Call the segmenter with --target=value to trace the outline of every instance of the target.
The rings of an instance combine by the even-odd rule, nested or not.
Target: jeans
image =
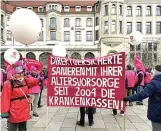
[[[27,131],[27,122],[25,121],[26,122],[14,123],[10,123],[9,121],[8,126],[8,131]]]
[[[158,123],[152,122],[152,131],[161,131],[161,123]]]
[[[138,93],[142,91],[143,91],[143,87],[139,85],[138,87],[137,85],[136,92],[137,93]],[[142,103],[144,101],[140,100],[142,101],[138,101]]]

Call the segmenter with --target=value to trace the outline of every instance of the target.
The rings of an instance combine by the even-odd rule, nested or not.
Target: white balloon
[[[16,40],[21,43],[25,45],[31,44],[37,41],[39,37],[39,35],[41,32],[41,23],[40,19],[36,13],[31,10],[27,9],[22,9],[24,8],[20,9],[19,9],[14,12],[11,16],[9,23],[9,28],[13,35]]]
[[[6,62],[7,61],[10,65],[14,64],[20,59],[20,55],[18,51],[15,49],[11,48],[7,50],[6,50],[4,54],[4,58]]]
[[[65,57],[67,54],[66,48],[64,46],[60,45],[55,45],[52,50],[52,54],[55,56]]]
[[[132,32],[130,35],[130,39],[129,37],[130,44],[138,46],[136,45],[139,45],[141,42],[142,44],[143,38],[143,36],[141,32],[137,31],[134,31],[136,32]]]

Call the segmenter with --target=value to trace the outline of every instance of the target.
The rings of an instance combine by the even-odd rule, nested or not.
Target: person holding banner
[[[77,125],[82,126],[84,126],[85,122],[85,107],[80,107],[80,121],[77,121]],[[93,108],[88,108],[88,114],[89,126],[92,126],[94,124],[93,117]]]
[[[161,131],[161,65],[157,65],[155,68],[155,75],[151,82],[148,84],[146,86],[142,91],[137,93],[137,94],[123,98],[123,99],[125,102],[130,101],[130,102],[135,101],[140,101],[148,97],[149,97],[148,104],[148,112],[147,116],[150,121],[151,119],[152,125],[152,129],[153,127],[152,131]]]
[[[30,118],[30,105],[28,93],[29,87],[31,87],[39,83],[39,79],[29,79],[28,76],[24,76],[24,74],[23,70],[21,66],[17,66],[19,67],[14,67],[10,73],[12,72],[12,76],[10,80],[5,81],[4,86],[2,92],[2,101],[1,116],[3,118],[9,118],[8,127],[8,131],[27,131],[27,120],[31,119]]]

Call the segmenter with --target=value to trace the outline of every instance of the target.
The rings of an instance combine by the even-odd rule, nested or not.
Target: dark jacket
[[[159,75],[154,76],[154,77],[151,82],[147,85],[146,86],[144,90],[132,96],[127,97],[128,100],[131,101],[139,101],[144,99],[148,97],[149,97],[148,106],[148,113],[147,115],[148,119],[154,122],[161,123],[161,74]]]

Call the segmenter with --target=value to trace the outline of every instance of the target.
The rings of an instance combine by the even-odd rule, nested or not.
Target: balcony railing
[[[50,25],[49,28],[51,30],[57,30],[57,26],[55,25]]]

